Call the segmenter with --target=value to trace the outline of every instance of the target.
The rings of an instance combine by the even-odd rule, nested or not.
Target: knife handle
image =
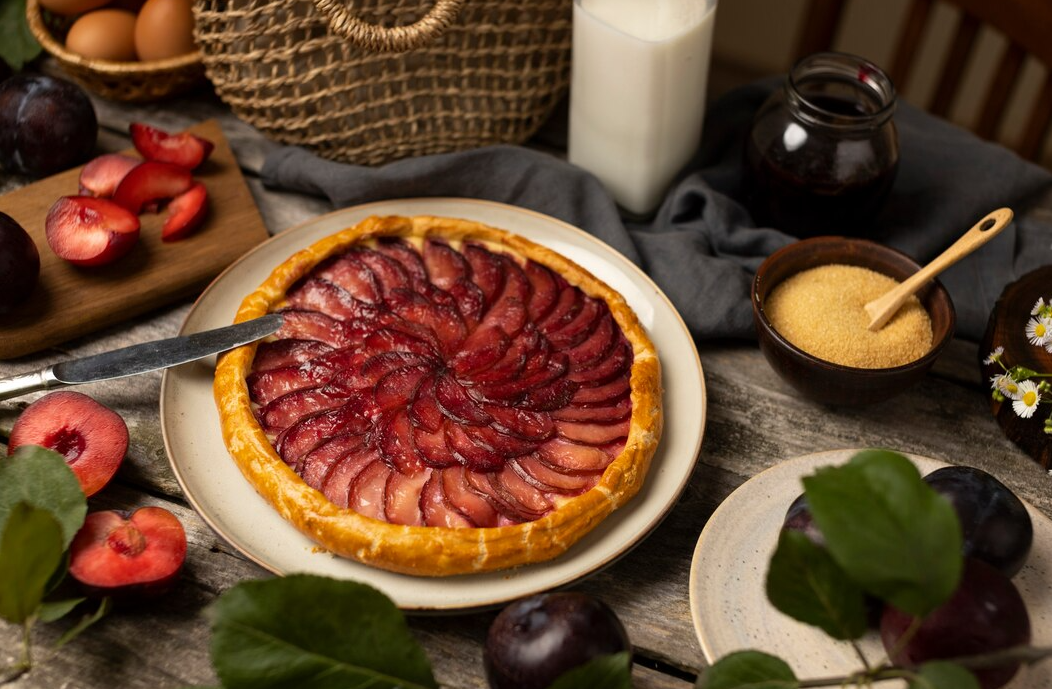
[[[7,378],[0,379],[0,400],[3,400],[40,390],[63,386],[55,377],[52,366],[38,371],[21,374]]]

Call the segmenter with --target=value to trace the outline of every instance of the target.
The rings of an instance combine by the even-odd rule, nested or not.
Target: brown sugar
[[[865,304],[884,294],[898,284],[894,279],[866,268],[837,264],[832,264],[806,270],[791,276],[775,287],[765,300],[764,308],[774,328],[793,345],[815,357],[838,364],[860,368],[887,368],[903,365],[919,359],[931,349],[933,335],[930,317],[916,297],[911,297],[884,327],[873,333],[867,328],[870,318],[864,308]]]

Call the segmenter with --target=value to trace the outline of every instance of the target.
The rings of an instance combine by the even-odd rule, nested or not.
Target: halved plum
[[[112,479],[124,459],[129,443],[128,429],[120,415],[85,394],[72,391],[56,391],[43,396],[28,406],[16,420],[12,428],[8,444],[8,455],[12,454],[22,445],[38,445],[62,454],[77,478],[86,496],[94,495]]]
[[[138,239],[140,232],[140,222],[137,216],[115,202],[106,199],[83,196],[66,196],[59,199],[48,212],[45,221],[45,234],[48,244],[57,256],[76,265],[90,267],[102,265],[115,261],[131,251]]]

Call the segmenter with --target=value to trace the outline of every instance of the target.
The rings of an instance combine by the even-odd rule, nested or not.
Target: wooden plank
[[[217,144],[211,158],[194,176],[205,184],[209,195],[209,213],[202,228],[179,242],[162,242],[159,234],[165,215],[144,213],[139,241],[129,254],[108,265],[88,269],[75,266],[56,256],[47,245],[43,221],[57,198],[77,193],[80,168],[75,168],[0,196],[0,208],[21,224],[34,239],[41,257],[40,282],[30,299],[0,323],[0,358],[16,358],[197,294],[219,272],[248,249],[266,239],[268,235],[239,168],[217,122],[208,121],[195,126],[192,130]]]

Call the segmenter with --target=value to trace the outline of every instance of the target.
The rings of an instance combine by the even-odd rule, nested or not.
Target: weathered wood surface
[[[701,455],[685,493],[660,527],[622,560],[574,586],[604,598],[620,615],[636,648],[635,685],[640,688],[687,689],[689,677],[705,665],[690,617],[688,578],[695,543],[708,517],[726,496],[755,473],[790,457],[829,449],[878,446],[979,466],[994,474],[1047,515],[1052,515],[1048,475],[1003,436],[989,412],[987,395],[978,372],[976,345],[955,341],[920,386],[888,402],[863,409],[834,409],[803,401],[772,372],[754,345],[746,343],[705,343],[699,348],[708,391],[707,422]],[[91,509],[159,504],[177,513],[187,529],[191,547],[183,580],[169,597],[148,605],[116,611],[89,633],[52,655],[42,656],[38,667],[9,686],[24,689],[63,687],[70,689],[172,687],[215,683],[208,656],[209,630],[201,612],[221,593],[240,580],[270,576],[218,538],[187,504],[170,469],[161,440],[158,412],[160,374],[79,388],[120,412],[131,429],[132,447],[115,483],[91,501]],[[272,146],[224,111],[219,103],[206,96],[135,109],[100,101],[95,102],[104,131],[99,145],[109,151],[127,146],[127,124],[136,119],[174,130],[216,116],[240,162],[268,229],[272,234],[331,209],[324,200],[266,190],[257,177],[266,151]],[[481,660],[483,639],[493,612],[410,618],[410,624],[426,650],[444,687],[485,687]],[[191,304],[184,303],[28,357],[0,363],[0,376],[44,366],[68,355],[83,355],[176,333]],[[20,631],[0,621],[0,666],[14,660]],[[5,438],[18,412],[37,395],[0,403],[0,435]],[[61,633],[63,624],[39,625],[37,636],[41,650]],[[15,188],[25,180],[0,177],[0,188]]]

